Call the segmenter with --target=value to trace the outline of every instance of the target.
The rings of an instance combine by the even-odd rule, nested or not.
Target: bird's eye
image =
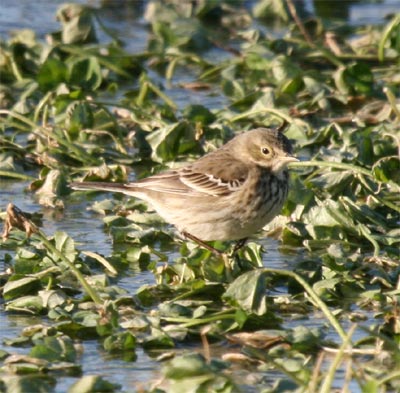
[[[263,147],[261,150],[264,155],[269,155],[270,153],[270,149],[266,147]]]

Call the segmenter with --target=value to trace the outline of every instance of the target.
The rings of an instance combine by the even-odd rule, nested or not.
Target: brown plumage
[[[292,156],[292,149],[289,140],[279,131],[263,128],[259,128],[238,135],[222,147],[181,168],[164,172],[135,182],[125,184],[92,182],[76,182],[71,184],[72,189],[119,192],[142,199],[150,203],[164,220],[176,226],[178,230],[192,238],[196,238],[203,241],[220,240],[238,240],[246,238],[261,229],[279,213],[287,196],[288,188],[288,179],[287,164],[298,160]]]

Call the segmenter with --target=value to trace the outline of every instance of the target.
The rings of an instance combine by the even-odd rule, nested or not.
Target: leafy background
[[[14,230],[0,242],[0,254],[5,269],[0,278],[3,301],[1,319],[16,323],[14,334],[3,341],[0,387],[6,391],[132,391],[241,391],[306,391],[330,391],[334,388],[362,392],[395,391],[399,388],[399,163],[399,89],[400,15],[392,15],[380,25],[350,25],[339,19],[325,18],[330,2],[313,2],[318,18],[299,2],[263,1],[246,2],[105,2],[94,7],[83,4],[60,5],[56,13],[60,31],[42,31],[43,37],[29,30],[14,31],[0,45],[1,85],[0,171],[2,191],[12,203],[23,202],[39,229],[28,239],[22,231]],[[287,121],[287,135],[296,143],[296,154],[303,160],[292,167],[291,192],[282,214],[233,260],[233,281],[227,277],[223,262],[189,242],[185,242],[144,203],[115,195],[71,192],[67,184],[72,180],[123,181],[139,178],[191,160],[223,144],[235,134],[261,125],[278,126]],[[129,41],[119,31],[105,22],[131,12],[135,27]],[[141,378],[125,380],[121,370],[138,373],[142,367],[152,368],[151,384],[140,385]],[[2,198],[0,217],[7,222],[7,200]],[[18,194],[28,189],[28,204]],[[215,245],[229,251],[229,243]],[[105,360],[96,368],[99,355]]]

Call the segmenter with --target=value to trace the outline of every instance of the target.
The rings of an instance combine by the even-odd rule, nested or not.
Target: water
[[[71,199],[66,200],[66,209],[62,212],[44,208],[37,204],[32,194],[25,191],[27,183],[10,180],[0,179],[0,210],[4,211],[9,201],[25,211],[43,213],[43,231],[49,235],[57,231],[65,231],[74,239],[79,239],[78,247],[105,255],[110,255],[112,250],[111,240],[104,231],[101,218],[95,214],[86,210],[87,202]],[[101,375],[112,382],[119,383],[126,392],[137,391],[142,387],[149,388],[149,382],[159,378],[160,364],[139,348],[137,352],[138,358],[137,362],[126,362],[112,357],[100,349],[98,341],[85,341],[83,355],[77,360],[82,365],[84,375],[95,374]],[[44,39],[46,33],[60,29],[55,17],[56,10],[63,1],[57,0],[38,0],[34,2],[30,0],[1,0],[0,19],[0,37],[6,39],[10,31],[18,29],[33,29],[39,38]],[[144,51],[147,44],[148,32],[141,13],[142,8],[139,3],[134,7],[119,2],[121,6],[101,12],[101,17],[107,26],[116,30],[127,44],[126,50],[134,53]],[[211,108],[220,108],[227,104],[222,94],[212,94],[208,91],[193,93],[189,90],[180,87],[180,83],[191,82],[195,77],[178,71],[174,78],[168,86],[168,93],[181,108],[188,104],[201,104]],[[345,15],[351,24],[365,23],[381,23],[387,14],[400,11],[400,0],[388,0],[380,3],[360,2],[349,2]],[[0,304],[0,348],[16,353],[27,353],[27,348],[11,348],[3,344],[4,338],[15,338],[25,326],[43,322],[43,318],[5,314]],[[295,258],[282,255],[278,249],[279,243],[271,239],[264,239],[263,244],[268,251],[265,255],[265,266],[277,268],[291,268]],[[117,284],[133,294],[143,284],[155,284],[152,273],[130,270]],[[309,327],[323,326],[326,321],[322,315],[318,314],[313,318],[301,321],[288,321],[286,327],[294,327],[300,323]],[[75,382],[74,378],[58,378],[57,392],[67,392],[69,386]],[[0,266],[1,272],[6,268],[4,258],[8,251],[0,248]],[[317,2],[306,1],[306,5],[309,10],[319,10]],[[264,378],[272,381],[276,379],[277,373],[265,373]],[[362,330],[357,330],[354,339],[362,337]],[[210,53],[205,56],[226,55],[222,53]],[[351,386],[351,392],[357,392],[358,386]],[[99,33],[99,40],[106,38]],[[331,332],[332,338],[336,338],[335,332]],[[89,232],[81,228],[91,228]],[[78,3],[87,3],[82,0]]]

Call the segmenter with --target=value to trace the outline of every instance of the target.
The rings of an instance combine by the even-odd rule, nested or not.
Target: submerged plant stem
[[[332,391],[332,385],[334,380],[335,374],[344,356],[345,356],[348,345],[351,343],[351,338],[355,330],[357,325],[353,325],[350,329],[348,333],[344,338],[343,342],[337,354],[333,360],[325,377],[321,387],[320,387],[319,393],[328,393]]]
[[[37,124],[25,116],[11,110],[0,110],[0,115],[5,115],[10,116],[24,123],[34,129],[37,127]]]
[[[32,181],[36,179],[35,177],[24,174],[19,173],[15,172],[9,171],[0,170],[0,177],[6,177],[23,180],[30,181]]]
[[[395,95],[393,93],[388,87],[384,87],[383,91],[386,95],[391,107],[397,118],[397,121],[399,124],[400,120],[400,111],[398,108]],[[400,16],[399,19],[400,21]]]
[[[104,303],[103,302],[95,289],[90,286],[83,275],[69,259],[64,255],[48,240],[46,236],[42,231],[38,230],[38,232],[36,233],[44,244],[46,248],[58,256],[61,260],[67,264],[70,269],[71,269],[86,292],[90,297],[95,304],[100,305]]]
[[[164,317],[163,319],[168,322],[182,323],[182,327],[188,328],[194,326],[207,324],[212,322],[216,322],[225,319],[235,319],[235,311],[232,309],[228,309],[214,314],[211,316],[204,318],[197,318],[197,319],[181,317]]]
[[[172,322],[185,322],[181,325],[181,326],[185,328],[193,327],[194,326],[207,324],[213,322],[217,322],[224,319],[233,319],[235,318],[235,314],[228,314],[226,315],[217,315],[202,319],[198,319],[186,318],[184,320],[180,321],[176,321],[176,319],[172,320],[169,318],[165,318],[167,321]]]

